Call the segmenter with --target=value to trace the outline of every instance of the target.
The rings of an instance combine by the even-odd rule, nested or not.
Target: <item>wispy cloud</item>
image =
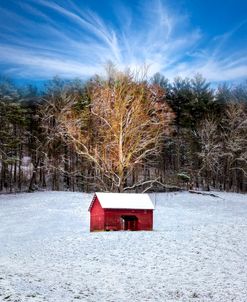
[[[66,77],[87,77],[96,73],[101,73],[105,62],[110,60],[122,69],[127,67],[138,68],[144,65],[149,65],[149,73],[161,72],[170,79],[176,76],[191,76],[199,71],[211,81],[232,80],[247,77],[247,54],[236,50],[226,51],[232,37],[241,27],[246,25],[246,21],[243,21],[230,31],[206,41],[202,30],[191,26],[188,16],[179,14],[171,10],[160,0],[155,1],[150,8],[150,2],[140,2],[138,7],[133,11],[123,5],[118,6],[114,22],[106,19],[75,1],[29,0],[23,3],[16,0],[12,0],[18,9],[18,13],[4,8],[0,8],[0,14],[4,16],[6,22],[2,22],[2,29],[0,33],[0,63],[4,68],[5,72],[12,76],[30,78],[49,78],[56,74]]]

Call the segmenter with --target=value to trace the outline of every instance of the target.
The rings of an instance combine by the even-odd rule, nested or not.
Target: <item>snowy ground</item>
[[[158,194],[152,197],[156,203],[154,232],[121,232],[89,233],[89,218],[87,210],[92,195],[79,193],[51,192],[30,194],[10,195],[0,195],[0,301],[34,301],[65,302],[70,301],[103,302],[107,301],[118,302],[157,301],[161,302],[174,301],[237,301],[242,302],[247,301],[247,195],[219,193],[220,198],[216,198],[185,193]]]

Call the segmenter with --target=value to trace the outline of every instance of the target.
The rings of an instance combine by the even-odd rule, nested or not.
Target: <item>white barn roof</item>
[[[126,193],[95,193],[102,207],[102,208],[119,209],[141,209],[145,210],[148,209],[153,210],[154,206],[148,194]]]

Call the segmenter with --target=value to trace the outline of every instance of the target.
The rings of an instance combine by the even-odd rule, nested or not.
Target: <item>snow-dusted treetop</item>
[[[126,193],[95,193],[93,200],[89,208],[90,211],[90,209],[96,196],[101,204],[102,208],[125,209],[154,209],[154,206],[148,194]]]

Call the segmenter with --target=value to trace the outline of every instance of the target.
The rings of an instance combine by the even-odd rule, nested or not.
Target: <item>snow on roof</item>
[[[154,209],[154,206],[148,194],[128,193],[95,193],[96,197],[97,196],[102,208],[121,209]]]

